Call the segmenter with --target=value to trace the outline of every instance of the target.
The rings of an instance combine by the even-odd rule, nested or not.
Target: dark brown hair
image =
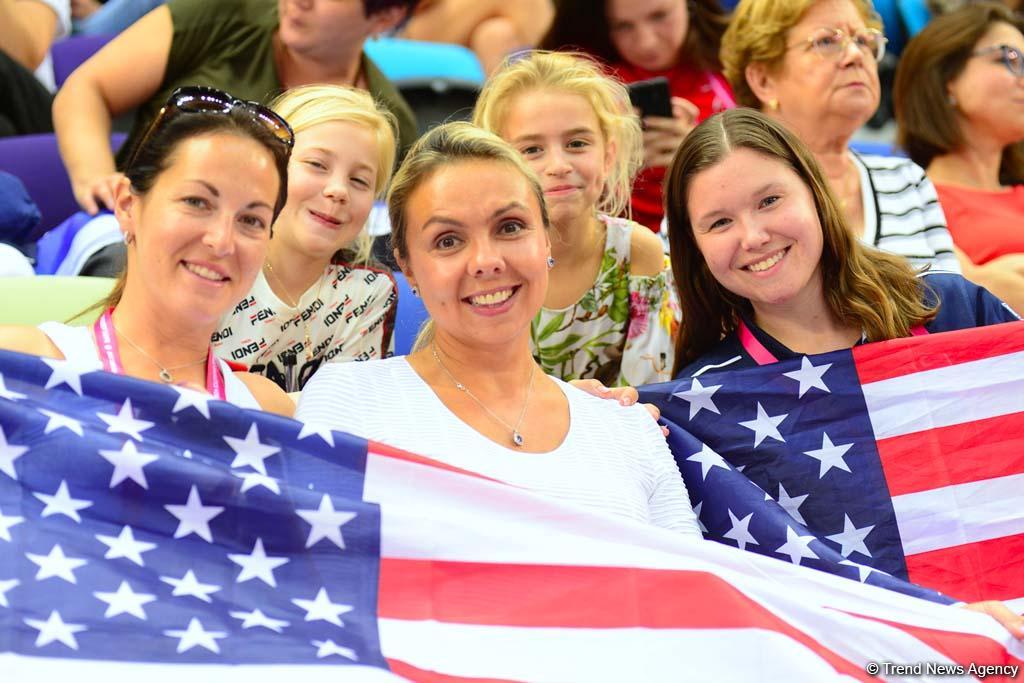
[[[668,171],[665,194],[673,272],[684,314],[676,344],[674,374],[713,348],[723,337],[736,329],[740,315],[752,313],[750,302],[725,288],[713,277],[696,242],[688,209],[688,191],[696,175],[720,162],[736,149],[747,149],[786,165],[801,178],[812,194],[824,235],[820,266],[826,303],[836,320],[861,327],[872,341],[908,336],[911,328],[932,318],[937,310],[922,303],[923,285],[905,259],[862,245],[850,230],[813,155],[784,125],[748,107],[721,112],[698,125],[681,144]]]
[[[898,141],[915,163],[927,169],[935,157],[955,152],[967,143],[957,119],[956,105],[950,101],[947,89],[949,83],[962,73],[978,42],[995,24],[1002,23],[1021,29],[1021,21],[1003,4],[996,2],[977,2],[932,20],[904,49],[896,75],[893,93],[896,117],[899,128]],[[1005,147],[1000,168],[1000,182],[1011,184],[1024,182],[1024,143],[1015,143]]]
[[[593,0],[558,0],[553,22],[548,32],[541,41],[539,48],[547,50],[575,50],[582,51],[611,65],[625,61],[614,47],[611,40],[605,0],[600,0],[600,6]],[[689,17],[688,29],[678,59],[703,70],[721,71],[718,53],[722,36],[728,24],[728,14],[722,10],[718,0],[678,0],[685,3]]]

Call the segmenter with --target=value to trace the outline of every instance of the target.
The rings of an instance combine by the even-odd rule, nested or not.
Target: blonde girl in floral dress
[[[595,378],[610,386],[638,385],[671,379],[674,338],[681,315],[661,241],[649,230],[620,216],[628,206],[632,182],[642,162],[642,141],[639,121],[631,109],[626,89],[587,58],[563,53],[537,52],[504,68],[491,78],[478,99],[473,122],[501,136],[520,152],[539,177],[552,222],[552,269],[544,306],[532,325],[531,338],[535,355],[545,372],[565,380]]]

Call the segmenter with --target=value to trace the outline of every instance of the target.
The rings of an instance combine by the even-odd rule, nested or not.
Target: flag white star
[[[741,422],[738,424],[755,432],[754,445],[756,449],[767,436],[781,442],[785,442],[777,427],[789,414],[783,414],[775,416],[769,416],[759,401],[757,404],[757,418],[754,420]]]
[[[702,533],[708,533],[708,529],[702,521],[701,518],[701,512],[703,501],[702,501],[692,508],[695,515],[696,520]]]
[[[38,582],[51,577],[57,577],[73,584],[77,583],[76,577],[72,572],[88,563],[85,559],[66,557],[60,545],[56,544],[51,549],[48,555],[38,555],[30,553],[26,553],[27,558],[40,567],[35,577]]]
[[[719,410],[712,399],[713,394],[723,385],[716,385],[705,387],[701,384],[698,378],[693,378],[690,390],[673,393],[673,396],[680,398],[689,402],[689,419],[692,420],[703,408],[713,413],[720,414]]]
[[[798,397],[802,398],[807,391],[812,388],[817,388],[830,393],[830,389],[826,385],[823,380],[823,376],[830,368],[832,364],[825,364],[815,367],[805,355],[801,361],[801,366],[800,370],[784,373],[784,376],[799,382]]]
[[[705,480],[708,474],[713,467],[719,467],[728,471],[728,467],[723,458],[706,444],[702,443],[702,450],[690,456],[685,460],[700,463],[701,466],[702,480]]]
[[[116,592],[93,592],[94,597],[108,604],[104,617],[109,618],[122,614],[129,614],[143,620],[148,619],[142,606],[156,600],[156,596],[150,594],[134,593],[127,581],[122,580]]]
[[[212,544],[212,534],[209,527],[209,522],[224,511],[224,507],[216,506],[203,506],[197,488],[193,485],[190,490],[189,496],[185,505],[164,505],[166,509],[180,521],[173,538],[181,538],[193,533]]]
[[[228,558],[233,562],[241,566],[241,571],[236,579],[236,583],[241,583],[256,577],[272,587],[276,587],[276,582],[273,574],[273,570],[289,562],[289,558],[281,557],[271,557],[266,554],[261,537],[257,538],[252,551],[250,555],[236,554],[228,554]]]
[[[50,389],[58,386],[62,384],[67,384],[77,395],[82,395],[81,379],[81,375],[86,374],[92,370],[83,370],[66,361],[53,359],[43,358],[42,361],[51,368],[51,374],[46,383],[43,389]]]
[[[779,487],[779,496],[777,500],[778,504],[782,507],[797,521],[802,524],[806,525],[806,522],[799,510],[799,508],[804,502],[808,498],[809,494],[798,496],[790,496],[782,484],[780,482]]]
[[[160,580],[170,585],[175,589],[172,592],[172,596],[179,597],[194,597],[208,603],[212,603],[212,599],[208,596],[212,593],[219,591],[222,587],[212,584],[204,584],[198,581],[193,571],[190,568],[181,579],[177,579],[161,576]]]
[[[296,513],[312,526],[307,539],[306,547],[309,548],[321,539],[328,539],[341,549],[346,548],[340,527],[355,518],[357,514],[335,510],[330,496],[323,494],[318,510],[296,510]]]
[[[738,546],[741,550],[745,550],[748,543],[754,545],[760,545],[749,531],[748,527],[754,513],[751,513],[742,519],[737,518],[730,509],[726,509],[731,521],[731,528],[723,534],[723,538],[728,538],[737,542]]]
[[[45,409],[39,409],[39,412],[49,418],[48,422],[44,430],[44,435],[48,434],[61,428],[65,428],[81,437],[84,437],[84,430],[80,421],[74,419],[67,416]]]
[[[171,388],[176,391],[179,395],[172,409],[172,414],[185,410],[190,407],[194,408],[208,420],[210,419],[210,413],[209,402],[214,399],[211,395],[200,392],[193,389],[172,385]]]
[[[256,609],[251,612],[232,611],[228,613],[232,617],[242,621],[241,627],[245,629],[259,627],[263,627],[281,634],[284,627],[288,626],[289,622],[282,620],[274,619],[262,613],[260,609]]]
[[[0,426],[0,471],[16,481],[17,481],[17,474],[14,466],[14,462],[28,451],[30,447],[18,445],[8,443],[2,426]]]
[[[332,431],[328,426],[315,425],[311,423],[303,423],[300,431],[297,437],[298,441],[310,436],[317,435],[333,448],[335,444]]]
[[[823,478],[826,473],[832,468],[842,469],[847,472],[852,472],[844,459],[844,454],[852,447],[852,443],[848,444],[834,445],[827,433],[823,433],[822,448],[805,452],[803,453],[820,461],[820,466],[819,479]]]
[[[855,527],[848,515],[844,515],[844,528],[842,532],[836,534],[828,535],[827,538],[841,545],[840,553],[844,558],[849,556],[855,552],[859,552],[868,557],[872,557],[871,553],[866,546],[865,539],[875,527],[873,524],[859,529]]]
[[[0,606],[9,607],[9,603],[6,597],[6,593],[21,583],[16,579],[11,579],[9,580],[0,580]]]
[[[236,456],[230,466],[231,468],[250,466],[261,474],[267,475],[264,460],[279,452],[280,448],[263,444],[259,440],[258,426],[252,422],[245,439],[226,436],[222,437],[235,452]]]
[[[325,620],[339,627],[345,626],[339,616],[353,610],[352,606],[336,603],[332,603],[325,588],[321,587],[314,600],[298,599],[292,599],[291,601],[306,612],[305,621]]]
[[[123,433],[138,441],[144,441],[140,433],[152,427],[154,423],[149,421],[141,420],[135,418],[131,404],[131,399],[127,398],[116,416],[102,413],[97,413],[98,417],[108,424],[107,433]]]
[[[336,655],[344,657],[353,661],[357,661],[357,656],[354,650],[338,645],[331,640],[324,641],[311,641],[313,645],[318,648],[317,653],[317,658],[324,658],[332,655]]]
[[[851,566],[858,570],[858,580],[863,583],[872,571],[878,571],[868,566],[861,564],[846,559],[839,561],[839,564],[844,565]]]
[[[217,631],[206,631],[199,619],[192,617],[186,630],[166,630],[162,633],[167,636],[180,639],[176,651],[180,654],[194,647],[199,646],[217,654],[221,653],[216,640],[226,638],[228,633]]]
[[[113,488],[126,479],[130,479],[144,489],[148,489],[148,484],[143,469],[147,465],[157,460],[157,455],[139,452],[133,441],[127,440],[120,451],[112,450],[99,450],[99,455],[105,459],[114,466],[109,488]]]
[[[7,389],[2,374],[0,374],[0,397],[9,400],[14,401],[26,398],[26,395]]]
[[[818,556],[808,547],[812,541],[816,540],[814,536],[800,536],[791,528],[787,526],[787,542],[775,550],[776,553],[788,555],[792,563],[799,565],[804,558],[811,559],[818,559]]]
[[[233,475],[243,480],[240,492],[244,493],[257,486],[262,486],[276,494],[280,495],[280,489],[277,480],[271,477],[255,472],[248,472],[230,471]]]
[[[157,547],[155,543],[136,541],[130,526],[125,525],[118,536],[97,535],[95,537],[109,548],[103,558],[108,559],[126,558],[139,566],[145,566],[141,554]]]
[[[42,518],[57,514],[63,514],[81,524],[81,518],[77,511],[90,507],[93,503],[84,499],[72,499],[65,480],[62,480],[56,492],[52,495],[35,492],[34,496],[46,504],[41,514]]]
[[[55,641],[59,641],[75,651],[79,648],[74,634],[86,630],[84,625],[64,623],[57,610],[53,610],[46,621],[25,618],[24,623],[39,631],[34,645],[39,648]]]
[[[2,510],[0,510],[0,539],[8,542],[12,542],[12,537],[9,531],[9,529],[18,524],[23,522],[24,518],[17,516],[3,514]]]

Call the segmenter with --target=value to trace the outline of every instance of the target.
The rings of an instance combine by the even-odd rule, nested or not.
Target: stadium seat
[[[870,155],[905,157],[907,156],[905,152],[893,143],[881,141],[871,141],[854,139],[849,144],[850,148],[861,154]]]
[[[914,37],[931,20],[931,13],[924,0],[898,0],[898,9],[907,33],[908,37]]]
[[[411,351],[417,335],[422,325],[429,317],[421,299],[413,294],[407,280],[401,271],[395,271],[393,274],[398,287],[398,305],[394,333],[394,355],[408,355]]]
[[[96,34],[70,37],[53,43],[51,50],[55,81],[58,88],[62,85],[67,78],[78,66],[88,59],[115,36],[111,34]]]
[[[112,288],[115,280],[110,278],[43,276],[0,278],[0,299],[5,303],[0,309],[0,324],[11,324],[34,325],[50,320],[66,322],[106,296]],[[84,319],[75,319],[81,323],[88,322],[96,316],[91,314]]]
[[[28,238],[34,242],[48,230],[58,225],[79,209],[71,188],[70,182],[59,153],[56,139],[53,134],[34,135],[0,138],[0,169],[19,177],[40,210],[42,218],[38,226]],[[124,141],[126,134],[114,133],[111,137],[111,148],[116,151]]]
[[[365,49],[368,55],[397,87],[416,115],[420,135],[439,123],[451,120],[468,120],[485,76],[478,59],[472,51],[459,45],[388,38],[366,42]]]
[[[896,56],[900,55],[905,44],[906,38],[898,6],[898,0],[875,0],[874,9],[882,21],[885,35],[888,39],[887,52]]]

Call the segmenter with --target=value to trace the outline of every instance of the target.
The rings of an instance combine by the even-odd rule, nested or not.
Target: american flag
[[[1000,599],[1022,611],[1024,592],[1024,322],[1014,323],[889,341],[737,371],[721,371],[645,388],[641,398],[658,404],[673,432],[670,442],[708,538],[792,562],[910,593],[904,579],[963,600]]]
[[[584,510],[382,445],[219,402],[196,392],[98,372],[81,372],[66,363],[0,351],[0,680],[166,681],[280,680],[292,674],[304,681],[348,680],[663,681],[724,679],[869,680],[865,668],[872,660],[1020,666],[1024,648],[989,618],[620,519]]]

